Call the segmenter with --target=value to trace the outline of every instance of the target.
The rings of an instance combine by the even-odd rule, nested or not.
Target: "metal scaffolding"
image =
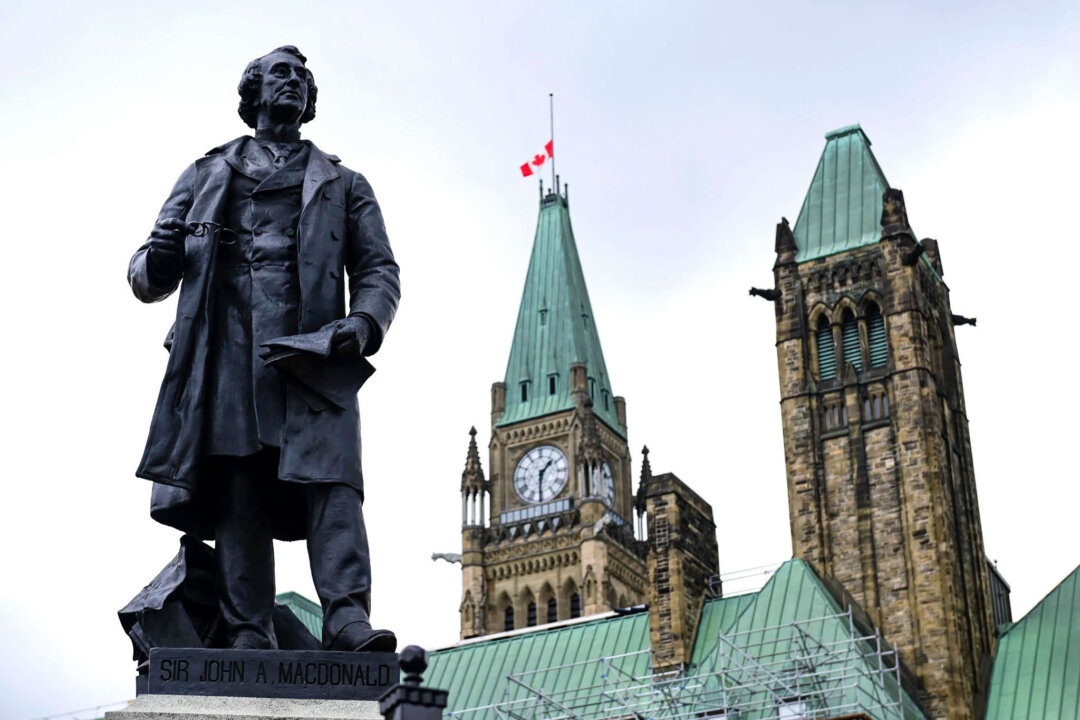
[[[710,718],[719,720],[798,719],[815,720],[863,714],[876,720],[922,719],[922,713],[902,692],[897,651],[876,632],[872,635],[861,634],[850,612],[728,634],[718,633],[713,650],[690,670],[653,674],[651,650],[506,675],[501,701],[488,705],[449,712],[446,716],[461,720],[684,720]]]

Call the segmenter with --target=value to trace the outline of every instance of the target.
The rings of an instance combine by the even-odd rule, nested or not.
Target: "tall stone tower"
[[[889,186],[858,125],[826,134],[826,145],[793,231],[784,220],[776,229],[775,291],[764,295],[775,301],[781,404],[794,555],[810,562],[818,572],[839,582],[869,614],[924,686],[922,701],[934,717],[973,718],[986,691],[994,640],[991,600],[954,325],[963,319],[952,314],[936,240],[917,241],[907,219],[902,192]]]
[[[612,391],[572,231],[566,193],[551,192],[541,197],[539,219],[504,381],[493,384],[488,479],[484,479],[475,438],[471,441],[461,487],[463,503],[463,555],[462,638],[536,625],[644,602],[648,591],[645,544],[635,538],[631,521],[634,507],[624,399]]]

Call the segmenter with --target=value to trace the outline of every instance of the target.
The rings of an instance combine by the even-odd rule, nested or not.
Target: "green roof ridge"
[[[293,613],[315,637],[321,639],[322,635],[323,613],[319,604],[294,591],[287,591],[276,596],[276,602],[289,608]]]
[[[871,142],[859,124],[855,124],[826,133],[826,144],[793,230],[797,249],[796,262],[803,262],[878,242],[881,230],[882,196],[889,184],[870,149]]]
[[[1080,565],[1070,573],[1022,618],[1013,624],[999,639],[990,685],[986,719],[1022,717],[1039,718],[1080,717],[1080,583]]]
[[[610,382],[572,229],[566,196],[551,192],[542,199],[533,247],[525,282],[505,377],[507,387],[505,408],[496,425],[503,426],[574,408],[570,383],[570,368],[573,363],[585,362],[588,376],[595,380],[594,412],[606,424],[624,437],[626,431],[619,423]],[[529,383],[527,399],[521,400],[521,385],[524,381]],[[555,393],[549,393],[549,378],[556,375]]]

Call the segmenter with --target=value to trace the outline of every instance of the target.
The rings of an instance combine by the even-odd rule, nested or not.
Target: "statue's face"
[[[307,105],[308,99],[308,71],[299,59],[287,53],[274,53],[262,58],[262,76],[259,105],[261,114],[265,113],[276,122],[294,123],[299,121]]]

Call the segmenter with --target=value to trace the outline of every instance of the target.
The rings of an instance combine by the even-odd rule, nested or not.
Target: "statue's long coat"
[[[365,177],[340,165],[340,160],[311,145],[302,188],[302,207],[297,235],[300,296],[299,333],[312,332],[339,318],[362,314],[372,321],[373,333],[364,354],[376,352],[395,314],[400,292],[398,268],[390,248],[380,209]],[[148,242],[135,253],[129,267],[129,281],[136,296],[144,302],[161,301],[181,285],[169,357],[138,476],[155,482],[150,514],[159,521],[206,539],[213,537],[206,499],[212,479],[200,478],[207,384],[206,367],[210,337],[209,285],[214,273],[217,241],[189,236],[186,240],[182,282],[159,288],[152,282],[147,269]],[[344,412],[332,407],[315,413],[291,388],[287,393],[287,407],[279,470],[280,482],[275,484],[275,536],[291,540],[304,536],[304,503],[296,491],[299,483],[331,482],[348,484],[363,493],[358,407],[355,399]],[[245,138],[240,138],[211,151],[183,172],[158,217],[221,223],[233,169]],[[349,290],[346,304],[346,276]]]

